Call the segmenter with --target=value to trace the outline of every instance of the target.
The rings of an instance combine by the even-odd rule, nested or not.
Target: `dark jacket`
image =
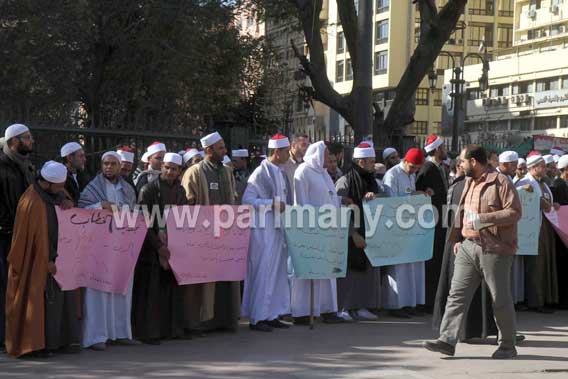
[[[432,204],[437,208],[439,216],[443,214],[443,207],[446,203],[447,199],[447,192],[442,175],[442,172],[438,166],[431,161],[427,161],[422,167],[416,177],[416,191],[425,191],[429,188],[433,190],[434,194],[431,198]],[[442,219],[440,216],[438,225],[440,228]]]
[[[17,163],[0,151],[0,234],[8,234],[12,233],[17,206],[20,198],[32,183],[28,183],[25,175],[21,170]]]
[[[65,184],[65,190],[67,198],[73,201],[76,207],[78,206],[78,202],[82,191],[86,186],[88,184],[89,180],[85,172],[81,172],[77,174],[77,183],[74,179],[72,173],[68,170],[67,178]]]
[[[481,244],[484,253],[489,253],[505,255],[514,255],[518,247],[517,225],[522,215],[522,208],[519,196],[517,191],[508,177],[497,172],[489,172],[481,190],[479,219],[482,224],[489,223],[494,225],[479,231]],[[473,183],[473,178],[466,178],[464,189],[459,203],[458,214],[459,228],[456,222],[452,223],[449,233],[449,242],[460,242],[463,238],[461,234],[465,198]]]
[[[555,202],[561,205],[568,205],[568,187],[567,182],[560,178],[561,177],[556,177],[552,183],[550,187]]]

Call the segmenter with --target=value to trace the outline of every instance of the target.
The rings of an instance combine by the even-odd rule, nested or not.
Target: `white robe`
[[[103,292],[85,287],[84,302],[83,321],[82,325],[83,329],[82,347],[89,347],[98,343],[104,343],[108,340],[125,339],[132,339],[131,324],[131,308],[132,300],[133,278],[131,278],[126,295]],[[124,204],[123,193],[120,189],[120,183],[114,185],[107,181],[106,186],[107,201],[116,204]],[[101,209],[101,204],[98,203],[86,208],[95,209]]]
[[[272,209],[264,214],[259,211],[262,206],[271,207],[276,196],[286,204],[287,192],[285,173],[277,166],[266,160],[250,175],[241,203],[251,205],[255,208],[255,227],[251,230],[249,250],[241,313],[243,317],[249,317],[252,325],[260,321],[273,320],[284,314],[290,314],[290,286],[288,281],[287,262],[288,255],[284,228],[274,228],[274,213]],[[264,227],[259,227],[263,221]]]
[[[331,204],[340,207],[340,202],[333,181],[323,166],[323,158],[325,150],[325,143],[320,141],[310,146],[304,158],[304,163],[299,166],[294,175],[294,191],[295,205],[312,205],[316,207]],[[337,291],[336,278],[331,279],[320,279],[314,280],[314,316],[318,316],[323,313],[337,312]],[[298,279],[291,277],[291,309],[293,317],[310,316],[310,280],[304,279]]]
[[[387,280],[382,280],[382,296],[383,308],[391,310],[398,309],[405,307],[414,307],[419,304],[425,304],[425,262],[416,262],[389,266],[383,269]],[[416,178],[415,174],[409,175],[404,171],[402,162],[387,171],[383,179],[384,184],[389,190],[390,197],[410,196],[416,189],[415,182]]]

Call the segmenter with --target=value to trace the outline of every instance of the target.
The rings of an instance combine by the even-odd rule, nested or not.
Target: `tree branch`
[[[385,128],[392,133],[402,132],[401,128],[414,121],[413,112],[409,111],[413,108],[410,103],[416,90],[427,73],[431,68],[443,47],[453,31],[460,17],[463,13],[467,0],[450,0],[438,14],[433,14],[431,5],[425,3],[430,0],[418,0],[420,12],[424,11],[425,27],[426,32],[422,34],[418,44],[402,77],[397,87],[397,93],[384,123]]]

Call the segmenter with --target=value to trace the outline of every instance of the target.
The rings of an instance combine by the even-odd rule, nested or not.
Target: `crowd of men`
[[[84,347],[103,352],[111,345],[159,344],[166,339],[190,339],[215,330],[237,331],[240,317],[248,318],[251,330],[266,332],[310,323],[310,313],[330,324],[377,319],[382,309],[390,316],[404,319],[434,313],[434,328],[440,331],[440,339],[424,343],[427,349],[453,356],[457,342],[480,336],[481,312],[478,288],[483,278],[489,290],[488,300],[495,313],[489,312],[489,333],[499,334],[499,347],[493,358],[514,358],[516,343],[525,337],[516,334],[514,309],[550,313],[556,306],[567,306],[566,282],[557,267],[566,265],[566,249],[545,216],[541,220],[538,255],[517,257],[517,224],[522,212],[517,188],[539,194],[542,213],[568,203],[568,155],[556,147],[548,156],[532,151],[525,160],[510,150],[497,155],[475,145],[464,148],[456,159],[450,159],[440,136],[430,136],[424,148],[411,148],[402,156],[393,148],[384,149],[379,164],[373,142],[365,141],[356,146],[345,174],[339,168],[344,160],[343,146],[322,141],[311,143],[306,135],[295,136],[291,141],[279,133],[268,140],[268,155],[251,161],[248,149],[232,150],[230,159],[221,134],[214,132],[201,139],[201,149],[194,148],[170,153],[162,142],[149,144],[136,169],[134,151],[129,145],[102,154],[99,173],[85,181],[86,153],[77,140],[63,144],[57,161],[47,161],[37,173],[29,158],[34,144],[31,130],[20,123],[6,128],[0,160],[0,333],[0,342],[11,356],[49,356],[55,353],[79,353]],[[171,205],[247,205],[272,209],[263,222],[264,228],[252,228],[245,283],[223,281],[179,286],[169,264],[167,231],[157,223],[150,225],[127,294],[115,294],[88,288],[63,292],[54,278],[56,271],[58,228],[56,208],[110,209],[137,204],[159,207],[161,213]],[[274,216],[292,205],[359,206],[378,197],[401,197],[415,195],[427,195],[441,214],[447,205],[460,205],[447,227],[442,216],[436,225],[432,260],[373,268],[365,254],[365,224],[362,219],[349,230],[347,274],[345,278],[310,280],[294,278],[289,267],[285,230],[273,224]]]

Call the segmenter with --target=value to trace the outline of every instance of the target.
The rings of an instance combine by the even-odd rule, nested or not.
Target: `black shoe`
[[[259,331],[264,332],[272,332],[274,328],[273,327],[269,325],[267,321],[261,321],[256,324],[250,324],[249,326],[251,330]]]
[[[417,305],[416,308],[419,312],[421,312],[426,315],[426,314],[430,315],[433,314],[433,307],[428,305]]]
[[[275,328],[283,329],[287,329],[290,327],[289,325],[284,323],[277,319],[273,319],[275,320],[271,320],[267,321],[267,324],[272,327]]]
[[[336,324],[345,323],[346,321],[342,318],[338,316],[334,313],[329,313],[325,314],[322,314],[323,322],[327,324]]]
[[[417,308],[404,308],[406,309],[402,309],[411,316],[420,317],[426,316],[424,315],[426,314]]]
[[[301,317],[294,317],[294,325],[309,325],[310,323],[310,317],[308,316],[303,316]]]
[[[411,317],[411,315],[404,310],[403,309],[399,309],[397,310],[390,310],[388,311],[388,315],[391,317],[403,319],[410,319]]]
[[[495,359],[511,359],[517,356],[517,352],[515,348],[506,348],[500,347],[493,353],[492,358]]]
[[[152,345],[160,345],[161,343],[160,339],[156,338],[151,338],[149,339],[142,339],[141,342],[145,344]]]
[[[455,352],[455,347],[451,345],[439,340],[434,340],[436,341],[426,341],[423,343],[423,347],[430,351],[437,352],[446,355],[450,356],[454,356]]]
[[[81,353],[82,350],[80,345],[76,344],[71,344],[73,345],[68,345],[63,347],[58,350],[58,353],[63,354],[76,354]]]

